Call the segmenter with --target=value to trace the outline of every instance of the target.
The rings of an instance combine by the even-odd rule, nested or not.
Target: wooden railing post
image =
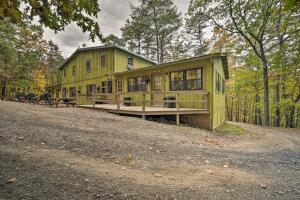
[[[92,94],[92,98],[93,108],[95,108],[96,98],[93,92]]]
[[[145,93],[142,93],[142,110],[144,113],[145,109]]]
[[[76,100],[75,98],[76,107],[80,106],[79,105],[79,93],[76,92]]]
[[[117,93],[116,97],[117,105],[117,110],[120,110],[120,94]]]
[[[179,111],[180,106],[179,103],[179,93],[176,93],[176,110]],[[180,123],[180,117],[179,113],[177,113],[176,116],[176,124],[179,125]]]
[[[209,95],[210,97],[209,92],[207,92],[206,95],[206,101],[207,99],[206,104],[206,110],[209,111],[210,110],[209,107],[210,102],[208,101],[210,100]]]
[[[142,110],[143,114],[142,112],[142,118],[145,119],[145,109],[146,111],[145,106],[145,94],[143,91],[142,96]]]
[[[176,109],[178,112],[180,107],[179,104],[179,93],[176,93]]]

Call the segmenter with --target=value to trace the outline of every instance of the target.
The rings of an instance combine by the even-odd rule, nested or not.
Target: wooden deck
[[[176,121],[178,125],[180,120],[180,115],[184,115],[209,114],[208,107],[208,92],[182,91],[175,91],[177,92],[144,92],[107,94],[101,94],[89,96],[85,95],[80,95],[77,100],[82,97],[85,98],[90,99],[91,104],[79,105],[77,104],[78,107],[83,108],[94,109],[108,112],[112,113],[134,115],[141,116],[145,119],[146,116],[151,115],[176,115]],[[170,93],[175,97],[175,100],[167,100],[163,99],[158,101],[150,99],[146,100],[146,95],[161,94],[164,96],[170,95]],[[200,98],[192,101],[180,100],[179,95],[185,95],[187,94],[201,95],[205,98]],[[198,103],[203,106],[200,108],[186,108],[179,104],[188,102]],[[141,99],[139,101],[135,100],[124,100],[123,96],[129,96],[133,94],[140,95]],[[160,106],[148,106],[154,103],[161,103],[159,104],[171,103],[176,108],[171,108]],[[131,106],[126,106],[123,104],[131,104]],[[106,97],[103,100],[102,97]]]
[[[77,107],[84,108],[88,108],[92,109],[101,110],[108,112],[115,113],[127,114],[136,115],[142,115],[140,116],[147,115],[168,115],[187,114],[208,114],[208,112],[206,109],[202,109],[182,108],[173,108],[145,106],[145,110],[143,112],[142,107],[143,106],[123,106],[123,105],[118,109],[116,104],[96,104],[95,106],[91,105],[80,105]]]

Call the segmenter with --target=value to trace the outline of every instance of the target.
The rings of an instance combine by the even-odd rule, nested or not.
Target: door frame
[[[151,74],[151,92],[155,92],[154,87],[155,89],[154,84],[154,79],[155,81],[154,77],[160,75],[161,77],[161,90],[159,91],[164,92],[165,90],[165,78],[164,73],[154,73],[156,74]],[[152,103],[150,104],[155,105],[161,106],[162,103],[154,103],[153,101],[155,97],[155,95],[161,95],[159,94],[151,94],[151,101]]]

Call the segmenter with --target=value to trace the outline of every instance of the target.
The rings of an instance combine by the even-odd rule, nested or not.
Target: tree
[[[180,17],[181,13],[177,11],[177,9],[172,0],[140,0],[140,5],[136,7],[131,5],[131,19],[126,22],[125,26],[121,29],[123,34],[122,34],[124,39],[127,43],[131,50],[136,49],[138,53],[142,53],[142,49],[148,49],[148,51],[143,53],[148,55],[151,53],[152,45],[153,43],[155,46],[155,56],[158,63],[163,63],[168,53],[168,45],[172,40],[174,35],[181,25],[181,19]]]
[[[268,57],[268,52],[272,49],[274,40],[267,30],[274,26],[272,20],[280,10],[282,5],[280,0],[273,0],[253,1],[247,0],[243,1],[223,0],[211,5],[209,9],[204,13],[202,15],[210,20],[214,26],[221,28],[242,39],[249,45],[251,46],[252,50],[262,63],[263,69],[264,98],[264,110],[265,124],[270,125],[269,96],[269,78],[270,60]]]
[[[17,74],[18,69],[14,67],[10,67],[16,65],[16,52],[12,45],[11,41],[6,38],[12,38],[12,28],[8,26],[7,26],[6,22],[5,24],[1,23],[0,26],[0,31],[1,35],[0,40],[0,71],[1,91],[1,97],[2,101],[5,98],[6,94],[7,82],[8,80],[12,80],[14,79],[16,74]]]
[[[205,30],[208,26],[208,19],[201,13],[205,13],[206,9],[208,9],[209,4],[205,1],[201,1],[201,0],[197,1],[191,0],[189,6],[188,11],[186,15],[185,22],[185,27],[187,31],[187,34],[191,36],[190,40],[192,49],[193,49],[195,57],[204,54],[204,52],[206,52],[208,48],[208,44],[204,37]]]
[[[55,31],[55,32],[64,30],[65,27],[72,22],[76,23],[82,30],[84,32],[88,31],[90,33],[90,37],[93,41],[97,37],[102,38],[100,31],[99,24],[95,20],[95,19],[100,11],[99,5],[97,0],[83,0],[79,1],[59,0],[46,1],[42,0],[37,0],[33,1],[29,0],[2,0],[0,4],[0,20],[3,20],[4,18],[8,18],[12,20],[12,22],[19,23],[24,19],[24,15],[28,15],[31,20],[37,17],[40,24],[51,29]]]
[[[125,46],[125,43],[122,38],[119,38],[118,36],[111,34],[107,36],[104,39],[104,44],[107,45],[114,45],[122,47]]]

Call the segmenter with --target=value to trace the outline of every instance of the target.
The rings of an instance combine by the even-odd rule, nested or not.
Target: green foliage
[[[39,0],[1,0],[0,7],[0,20],[3,20],[5,18],[10,18],[14,23],[18,23],[23,20],[25,15],[29,16],[30,20],[33,20],[36,16],[39,23],[55,31],[55,32],[64,30],[65,27],[72,22],[76,23],[82,30],[84,32],[90,32],[90,37],[93,41],[97,37],[102,38],[99,25],[95,20],[95,19],[100,11],[99,5],[97,0],[81,0],[77,1],[61,0],[53,0],[49,1]]]
[[[6,90],[7,88],[18,90],[36,92],[41,92],[45,84],[46,75],[55,71],[58,73],[58,67],[64,60],[57,46],[52,41],[48,42],[43,39],[43,31],[40,25],[31,24],[29,20],[24,20],[19,23],[12,23],[10,20],[6,19],[0,21],[0,76],[2,92],[1,96],[5,97],[11,92]]]
[[[168,50],[170,49],[169,44],[174,39],[174,35],[181,25],[181,13],[177,11],[177,9],[172,0],[140,0],[140,5],[137,7],[131,6],[131,13],[130,18],[122,28],[121,27],[123,37],[126,42],[129,49],[145,55],[149,57],[154,58],[160,63],[165,62],[166,58],[169,53]]]
[[[107,45],[114,45],[122,47],[126,46],[125,45],[125,43],[122,38],[117,37],[116,35],[111,34],[107,36],[104,39],[104,44]]]

